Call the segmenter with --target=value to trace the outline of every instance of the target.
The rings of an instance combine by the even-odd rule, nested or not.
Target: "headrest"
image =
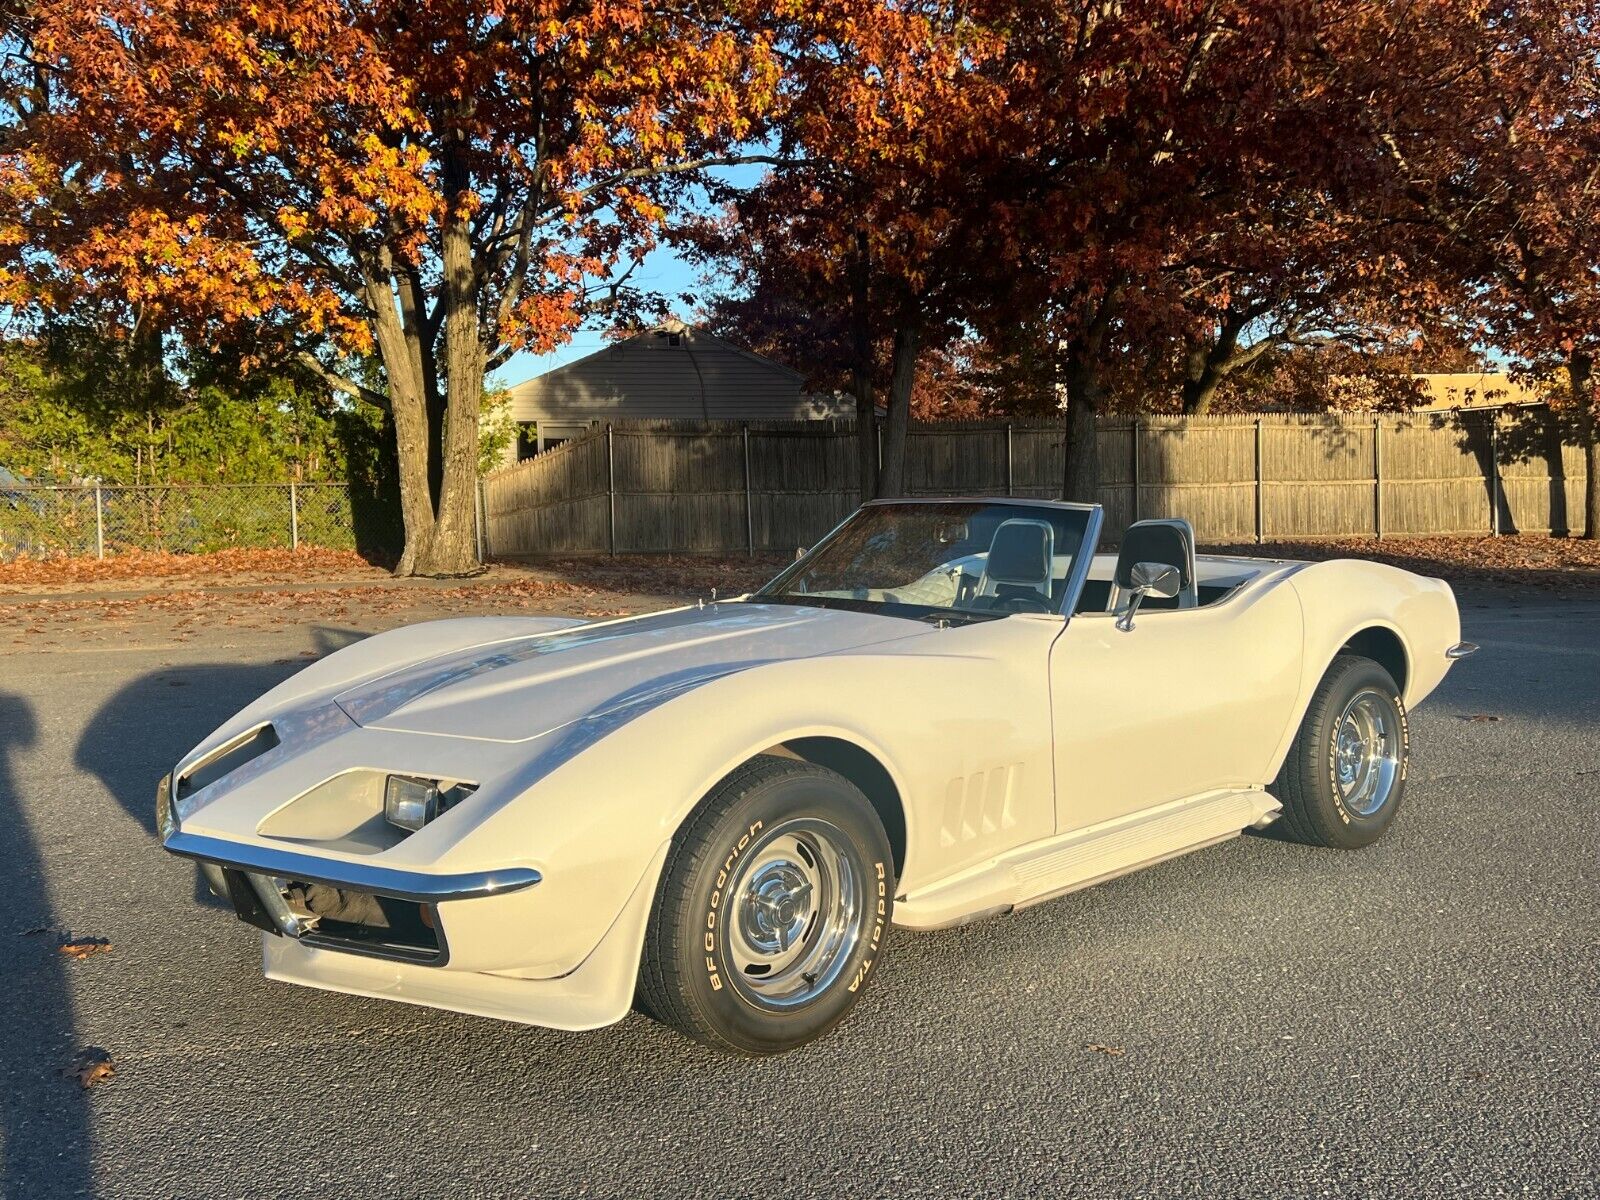
[[[1140,562],[1155,562],[1176,567],[1180,572],[1182,589],[1192,585],[1193,541],[1185,522],[1137,522],[1125,531],[1121,542],[1116,570],[1116,582],[1119,587],[1131,589],[1133,585],[1131,575],[1133,566]]]
[[[990,580],[997,582],[1037,584],[1049,578],[1054,533],[1050,526],[1041,522],[1017,519],[1005,521],[996,530],[987,559],[985,574]]]

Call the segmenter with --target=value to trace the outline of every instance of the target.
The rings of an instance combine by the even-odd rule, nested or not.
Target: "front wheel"
[[[1282,802],[1283,812],[1275,827],[1291,840],[1318,846],[1351,849],[1367,846],[1383,835],[1397,814],[1405,788],[1409,747],[1409,731],[1403,702],[1393,678],[1380,664],[1360,656],[1338,655],[1317,688],[1272,791]]]
[[[878,965],[892,911],[895,868],[884,827],[863,793],[840,775],[809,763],[763,755],[738,768],[713,790],[674,839],[664,868],[644,946],[638,989],[638,1005],[649,1015],[714,1048],[751,1055],[778,1053],[820,1037],[845,1017]]]

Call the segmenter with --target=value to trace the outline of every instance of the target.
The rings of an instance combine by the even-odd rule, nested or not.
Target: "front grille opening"
[[[310,945],[437,965],[445,958],[445,945],[439,931],[433,907],[415,902],[343,889],[326,884],[288,880],[282,894],[291,911],[307,926],[300,939]]]
[[[271,724],[265,724],[226,744],[199,761],[175,781],[175,797],[181,799],[219,780],[245,764],[279,745],[280,740]]]

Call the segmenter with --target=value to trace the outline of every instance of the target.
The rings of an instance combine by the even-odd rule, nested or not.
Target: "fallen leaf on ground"
[[[109,1052],[100,1047],[89,1047],[79,1054],[73,1070],[82,1088],[87,1090],[107,1080],[114,1074],[115,1068]]]
[[[1126,1051],[1124,1047],[1104,1045],[1096,1043],[1086,1044],[1086,1049],[1092,1052],[1102,1053],[1111,1057],[1120,1057],[1125,1055]]]
[[[1477,723],[1483,723],[1498,722],[1503,719],[1497,715],[1477,713],[1479,714],[1467,714],[1459,715],[1459,719],[1470,722]]]
[[[92,954],[109,952],[114,948],[110,940],[98,938],[80,938],[65,942],[58,947],[59,952],[81,962]]]

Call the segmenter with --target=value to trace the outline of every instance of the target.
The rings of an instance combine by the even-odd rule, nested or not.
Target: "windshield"
[[[759,601],[815,604],[911,616],[957,616],[966,619],[1061,611],[1073,564],[1082,547],[1090,510],[992,502],[875,503],[859,510],[823,542],[751,598]]]

